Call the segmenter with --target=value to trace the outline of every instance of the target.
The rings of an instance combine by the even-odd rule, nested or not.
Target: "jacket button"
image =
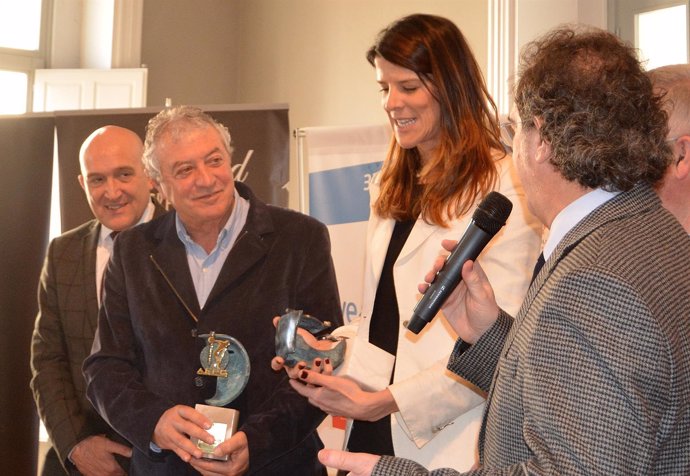
[[[194,382],[195,386],[200,388],[204,386],[204,382],[202,377],[200,376],[196,376],[194,380]]]
[[[437,433],[441,431],[448,426],[453,424],[455,422],[453,421],[440,425],[436,426],[432,428],[432,433]]]

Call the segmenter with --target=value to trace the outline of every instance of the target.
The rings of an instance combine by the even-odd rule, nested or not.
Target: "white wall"
[[[460,27],[474,51],[483,70],[486,71],[487,25],[487,2],[483,0],[295,0],[288,2],[272,0],[254,0],[240,3],[238,13],[242,20],[238,27],[243,46],[238,52],[238,100],[242,102],[288,102],[290,106],[291,124],[293,128],[309,126],[371,124],[385,121],[373,69],[365,59],[365,53],[379,31],[392,21],[407,14],[419,12],[438,14],[450,18]]]
[[[237,91],[236,102],[284,102],[290,105],[290,124],[292,129],[313,126],[359,125],[383,123],[387,121],[380,104],[380,96],[373,69],[366,60],[365,53],[373,43],[378,32],[392,21],[407,14],[420,12],[442,15],[454,21],[465,35],[477,58],[481,68],[485,73],[487,60],[487,0],[293,0],[288,2],[275,0],[253,0],[239,3],[237,12],[242,21],[238,23]],[[290,207],[298,208],[297,170],[294,140],[291,158]]]
[[[144,0],[143,15],[141,61],[149,69],[147,101],[149,106],[163,107],[166,98],[171,98],[173,105],[186,104],[226,104],[245,101],[238,100],[236,83],[241,68],[236,59],[238,49],[252,49],[252,39],[237,38],[237,27],[243,20],[237,13],[237,6],[245,0]]]
[[[541,35],[556,26],[567,23],[577,23],[589,25],[604,29],[607,27],[607,0],[517,0],[517,30],[518,36],[517,43],[519,50],[528,42]]]
[[[454,21],[464,33],[483,71],[487,72],[489,3],[512,4],[516,9],[516,40],[518,47],[558,24],[580,22],[606,28],[606,0],[419,0],[146,0],[143,5],[141,60],[148,68],[148,106],[162,106],[168,96],[176,104],[289,103],[291,127],[376,124],[385,122],[374,74],[364,55],[380,30],[392,21],[406,14],[421,12],[442,15]],[[52,67],[81,67],[79,47],[83,2],[107,2],[111,0],[54,0],[54,16],[61,29],[55,33],[52,46]],[[297,207],[296,183],[289,186],[292,206]],[[296,159],[293,144],[291,176],[295,177]]]
[[[290,106],[290,123],[292,128],[314,126],[355,125],[381,123],[386,121],[373,71],[363,56],[378,32],[390,22],[404,15],[417,12],[438,14],[447,17],[457,24],[469,42],[485,75],[487,70],[489,18],[489,0],[294,0],[287,2],[276,0],[253,0],[237,4],[238,29],[237,84],[236,102],[287,102]],[[560,23],[585,23],[606,28],[606,0],[516,0],[517,38],[518,47]],[[290,183],[291,206],[296,206],[296,183]],[[293,147],[291,177],[296,177],[296,159]]]

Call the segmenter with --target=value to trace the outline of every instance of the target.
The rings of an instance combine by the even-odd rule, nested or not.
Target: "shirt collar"
[[[153,217],[155,211],[155,207],[152,201],[149,200],[148,204],[138,222],[134,226],[150,221]],[[101,223],[100,230],[99,239],[99,243],[105,243],[106,240],[112,240],[110,234],[114,231]]]
[[[561,210],[552,223],[547,241],[544,245],[543,253],[545,259],[548,259],[564,236],[583,219],[597,208],[616,196],[619,192],[610,192],[597,188],[580,197]]]
[[[246,202],[235,189],[234,192],[234,202],[233,209],[226,223],[219,233],[216,244],[215,249],[219,247],[224,249],[227,245],[232,235],[237,233],[236,227],[242,213],[237,211],[239,206],[244,206]],[[179,214],[176,214],[175,219],[177,233],[178,237],[183,243],[187,249],[194,249],[199,246],[191,237],[188,233],[184,224],[179,217]]]

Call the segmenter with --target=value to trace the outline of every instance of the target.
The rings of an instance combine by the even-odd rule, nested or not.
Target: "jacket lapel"
[[[97,326],[99,310],[99,305],[97,292],[96,269],[96,252],[100,229],[100,224],[94,219],[88,231],[82,238],[82,258],[81,263],[82,283],[88,283],[83,288],[85,303],[89,325],[94,333]]]
[[[200,313],[200,309],[189,267],[184,246],[177,235],[175,224],[175,213],[170,213],[165,219],[165,223],[158,229],[156,238],[160,240],[151,255],[153,261],[152,265],[158,268],[171,292],[176,294],[181,303],[186,307],[198,318]]]
[[[397,262],[403,262],[420,247],[431,237],[444,228],[427,223],[423,219],[418,218],[398,257]],[[439,243],[439,250],[441,249],[440,242]]]
[[[217,296],[233,285],[234,282],[267,254],[268,249],[260,234],[245,229],[236,240],[207,299],[208,304]]]
[[[516,322],[520,322],[529,309],[542,288],[559,264],[581,241],[601,227],[613,221],[628,217],[632,214],[639,214],[641,206],[645,209],[652,207],[657,199],[655,192],[648,185],[638,185],[629,191],[621,193],[594,210],[566,234],[545,263],[542,269],[528,290],[522,306],[516,318]]]
[[[388,218],[383,218],[373,215],[371,219],[371,238],[368,244],[371,247],[368,254],[371,259],[369,263],[369,271],[373,277],[373,282],[378,284],[382,270],[388,246],[395,224],[395,220]],[[371,291],[375,294],[375,289]]]
[[[373,282],[378,284],[388,248],[395,225],[395,220],[390,218],[382,218],[375,215],[372,210],[370,220],[370,227],[368,245],[370,248],[368,254],[372,259],[368,264],[370,268],[368,271],[374,278]],[[440,228],[434,225],[430,225],[423,220],[418,218],[400,253],[396,262],[403,262],[433,235],[438,232]]]

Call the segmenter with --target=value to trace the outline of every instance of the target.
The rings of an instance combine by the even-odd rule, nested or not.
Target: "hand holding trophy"
[[[228,455],[220,457],[213,454],[214,448],[233,435],[237,428],[239,417],[239,411],[225,407],[241,394],[248,382],[250,373],[250,363],[248,355],[245,349],[239,341],[229,335],[212,333],[198,336],[207,339],[207,344],[202,350],[200,356],[201,368],[196,372],[200,376],[217,377],[216,391],[213,397],[205,401],[209,405],[197,404],[195,409],[206,416],[213,422],[212,426],[208,431],[214,438],[214,444],[209,444],[197,438],[192,438],[193,442],[204,452],[203,458],[227,461]]]
[[[283,366],[292,368],[300,362],[304,362],[308,369],[315,359],[330,360],[333,370],[342,363],[345,356],[346,340],[328,335],[321,335],[331,324],[327,321],[323,322],[298,310],[287,309],[285,314],[277,318],[275,342],[276,348],[276,356],[273,360],[272,367],[276,370]]]

